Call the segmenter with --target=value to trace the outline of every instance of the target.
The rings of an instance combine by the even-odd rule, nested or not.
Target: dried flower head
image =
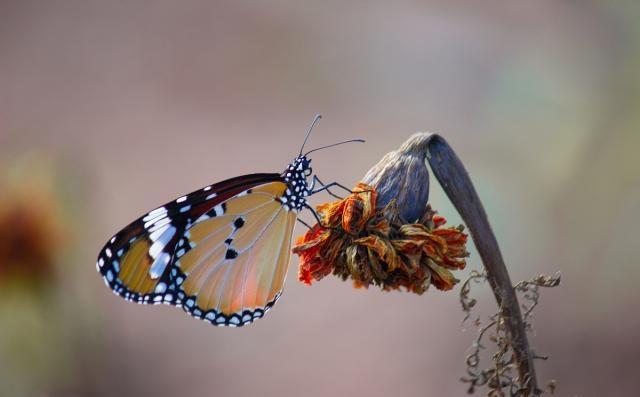
[[[467,236],[463,232],[463,227],[445,227],[445,219],[439,216],[427,204],[417,223],[407,223],[402,220],[397,203],[394,199],[381,209],[377,208],[377,190],[361,182],[347,198],[318,206],[317,210],[323,225],[317,224],[298,240],[293,250],[300,256],[299,280],[309,285],[314,280],[319,280],[332,272],[343,279],[352,278],[356,287],[367,287],[372,284],[379,285],[385,290],[405,288],[409,291],[420,294],[426,291],[430,284],[441,290],[450,290],[457,281],[450,270],[465,268],[466,246]]]

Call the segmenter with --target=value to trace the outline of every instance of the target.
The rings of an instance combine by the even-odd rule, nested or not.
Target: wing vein
[[[255,251],[253,251],[249,252],[249,256],[250,255],[245,266],[244,272],[242,280],[242,293],[241,297],[242,297],[241,305],[242,309],[240,310],[244,311],[245,306],[246,286],[246,282],[248,274],[249,266],[250,263],[252,258]],[[275,219],[279,215],[282,208],[280,208],[276,215],[270,223],[271,225]],[[257,242],[262,235],[260,235],[253,244],[257,243]],[[282,244],[283,240],[279,243]]]
[[[280,247],[276,259],[273,271],[271,278],[271,283],[268,292],[270,292],[273,287],[273,285],[278,268],[278,263],[280,260],[281,255],[283,250],[282,251],[282,246],[286,238],[286,230],[288,229],[288,225],[290,221],[288,217],[285,218],[285,223],[284,232],[282,233],[282,237],[279,246]],[[267,296],[267,301],[269,298],[269,296]],[[284,281],[283,279],[283,283],[284,285]]]
[[[268,224],[264,227],[256,239],[244,250],[243,249],[242,254],[254,246],[271,226],[274,221],[283,209],[281,206],[275,213],[273,217],[269,220]],[[228,272],[232,265],[229,265],[219,289],[220,289],[217,300],[216,308],[219,312],[220,299],[224,290],[225,285],[227,281]],[[220,265],[217,263],[216,267]],[[209,275],[212,273],[210,271]]]
[[[221,245],[225,243],[222,241],[210,250],[204,255],[195,263],[190,271],[192,273],[210,258]],[[221,231],[225,231],[224,230],[223,226],[214,232],[208,235],[199,242],[197,243],[200,245],[204,243],[216,235]],[[232,214],[235,216],[246,216],[252,212],[257,210],[268,204],[271,204],[271,202],[266,202],[250,210],[243,213],[237,214]],[[236,229],[226,236],[229,238],[235,236]],[[227,216],[233,218],[230,213],[229,215],[224,215],[221,217]]]

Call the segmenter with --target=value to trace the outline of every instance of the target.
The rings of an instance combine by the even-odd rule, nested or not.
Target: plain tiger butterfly
[[[307,197],[324,190],[333,195],[329,189],[333,186],[345,187],[337,183],[323,184],[315,175],[309,184],[307,179],[312,175],[311,160],[307,157],[310,152],[350,142],[364,142],[359,139],[342,142],[301,153],[314,125],[321,116],[317,115],[308,131],[299,154],[282,173],[257,173],[237,177],[213,184],[178,198],[149,212],[131,223],[110,239],[98,255],[97,268],[107,285],[113,292],[127,300],[143,304],[167,304],[181,307],[192,316],[218,326],[242,326],[262,317],[275,303],[281,295],[289,262],[293,229],[299,212],[305,208],[313,210],[307,203]],[[323,186],[316,189],[316,182]]]

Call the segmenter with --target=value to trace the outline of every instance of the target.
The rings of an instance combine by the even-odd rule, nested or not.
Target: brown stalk
[[[536,375],[533,362],[534,356],[529,346],[524,323],[518,300],[495,236],[493,232],[482,204],[468,174],[460,160],[448,144],[445,139],[436,134],[424,134],[428,161],[436,178],[462,218],[468,229],[483,263],[489,283],[492,289],[502,316],[505,320],[520,379],[518,383],[526,390],[524,396],[539,396],[541,392],[537,385]]]

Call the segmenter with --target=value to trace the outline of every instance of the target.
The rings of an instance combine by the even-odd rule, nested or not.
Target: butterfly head
[[[307,156],[311,153],[320,150],[351,142],[365,142],[360,139],[355,139],[324,146],[310,150],[303,154],[304,147],[316,122],[322,117],[318,113],[315,117],[307,133],[301,148],[300,153],[282,173],[282,177],[287,186],[287,188],[280,200],[284,207],[288,210],[294,210],[299,211],[307,206],[307,197],[313,193],[317,192],[317,190],[313,190],[316,179],[315,177],[311,183],[307,183],[307,178],[312,175],[311,161]]]
[[[284,171],[282,177],[288,188],[281,200],[284,206],[289,210],[293,209],[298,211],[304,208],[306,204],[306,197],[310,195],[311,189],[307,179],[312,173],[311,160],[304,155],[300,155],[294,159]]]

